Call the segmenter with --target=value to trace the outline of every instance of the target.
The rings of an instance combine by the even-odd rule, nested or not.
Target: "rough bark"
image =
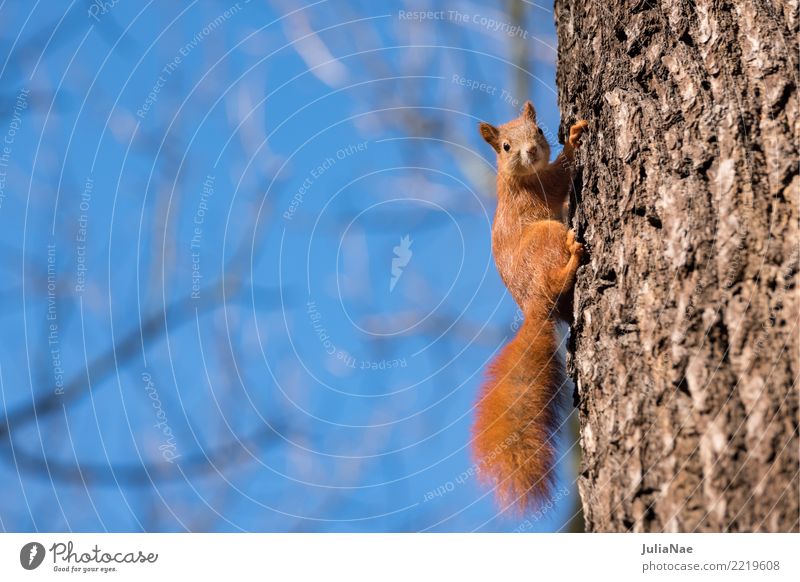
[[[580,117],[591,122],[583,147],[574,224],[590,255],[578,275],[570,364],[580,411],[583,459],[579,484],[589,531],[798,531],[798,285],[798,130],[798,15],[796,1],[556,0],[559,49],[558,84],[563,130]]]

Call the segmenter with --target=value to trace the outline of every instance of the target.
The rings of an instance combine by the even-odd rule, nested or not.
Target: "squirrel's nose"
[[[526,149],[528,156],[533,157],[535,157],[537,151],[537,147],[535,145],[531,145],[526,148]]]

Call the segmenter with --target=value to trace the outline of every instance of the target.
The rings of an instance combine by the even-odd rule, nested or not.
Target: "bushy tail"
[[[482,479],[493,484],[502,507],[513,506],[522,510],[547,498],[553,486],[556,452],[555,438],[561,416],[561,387],[566,377],[563,363],[558,353],[557,322],[545,313],[528,313],[517,334],[502,350],[490,365],[487,379],[482,388],[473,429],[473,454]]]

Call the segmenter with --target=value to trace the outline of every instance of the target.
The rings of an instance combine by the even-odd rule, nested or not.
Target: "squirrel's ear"
[[[536,123],[536,112],[534,107],[531,101],[527,100],[524,105],[523,112],[523,116],[532,122]]]
[[[495,151],[499,152],[500,148],[499,139],[499,130],[495,127],[490,124],[482,121],[479,125],[480,132],[484,140],[492,146],[495,150]]]

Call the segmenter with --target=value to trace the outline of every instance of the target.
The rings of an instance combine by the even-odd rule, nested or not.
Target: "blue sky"
[[[500,123],[516,115],[526,97],[534,100],[543,126],[556,133],[555,38],[551,9],[525,3],[522,26],[512,29],[509,14],[474,3],[319,2],[306,5],[283,2],[64,2],[3,3],[1,128],[8,150],[0,217],[5,273],[1,356],[2,404],[11,424],[0,445],[0,525],[6,531],[474,531],[557,531],[575,511],[574,459],[566,455],[553,508],[536,520],[500,513],[488,489],[470,475],[469,437],[472,409],[485,365],[511,334],[516,308],[497,275],[490,252],[494,155],[475,130],[479,119]],[[526,50],[521,70],[512,51],[517,42]]]

